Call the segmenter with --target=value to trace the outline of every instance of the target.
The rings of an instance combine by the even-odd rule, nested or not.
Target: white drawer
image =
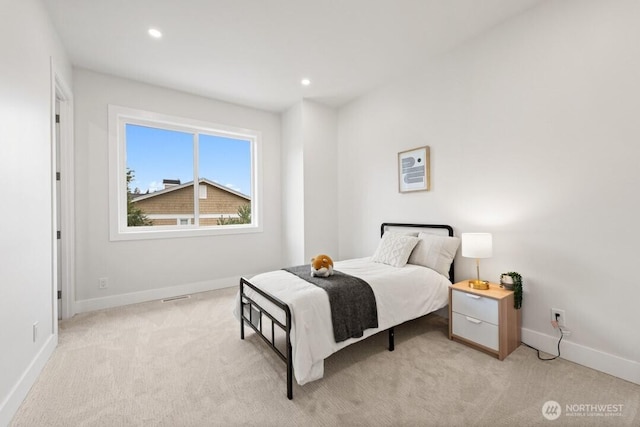
[[[452,311],[487,322],[498,325],[498,300],[456,290],[452,290]]]
[[[485,322],[470,316],[466,316],[459,313],[453,313],[452,326],[452,332],[453,334],[494,350],[499,351],[499,333],[497,325]]]

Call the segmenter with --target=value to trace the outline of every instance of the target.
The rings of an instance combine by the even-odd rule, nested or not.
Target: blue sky
[[[132,191],[137,187],[142,193],[162,190],[162,179],[180,179],[181,183],[193,181],[193,134],[181,132],[126,124],[126,160],[127,168],[134,170],[135,179],[131,184]],[[203,134],[199,135],[199,176],[231,188],[244,194],[251,196],[250,180],[251,176],[251,146],[249,141]]]

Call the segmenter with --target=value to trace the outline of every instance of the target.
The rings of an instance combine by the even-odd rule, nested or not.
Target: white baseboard
[[[58,339],[58,335],[52,333],[27,368],[23,373],[18,381],[11,390],[5,400],[0,403],[0,426],[4,427],[9,425],[9,424],[33,385],[42,371],[45,365],[51,356],[57,345]]]
[[[136,292],[83,300],[76,300],[74,306],[74,313],[79,313],[145,302],[184,295],[214,290],[231,287],[238,286],[239,282],[239,276],[185,284]]]
[[[640,385],[640,363],[635,361],[629,360],[572,342],[566,336],[561,343],[561,358],[608,374]],[[522,327],[522,342],[532,346],[552,355],[557,354],[557,345],[559,336],[551,336],[528,329]]]

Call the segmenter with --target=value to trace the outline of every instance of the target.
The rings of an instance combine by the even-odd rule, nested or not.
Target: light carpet
[[[397,327],[395,352],[386,351],[387,333],[381,333],[344,349],[325,360],[325,378],[303,386],[293,385],[294,401],[286,398],[285,365],[252,331],[243,342],[239,337],[239,324],[231,314],[236,289],[225,289],[194,295],[189,299],[163,303],[159,301],[82,314],[60,323],[58,347],[12,421],[12,426],[300,426],[522,426],[548,425],[603,426],[640,426],[640,386],[560,359],[550,362],[538,361],[535,351],[523,346],[501,361],[448,339],[447,320],[433,314]],[[620,415],[590,412],[566,414],[567,405],[577,404],[622,405]],[[543,403],[552,400],[558,402],[563,413],[551,422],[542,415]]]

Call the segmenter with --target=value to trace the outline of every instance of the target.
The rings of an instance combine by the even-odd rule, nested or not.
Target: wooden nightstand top
[[[477,295],[497,299],[501,299],[509,296],[513,291],[502,288],[499,284],[489,282],[489,289],[485,290],[480,290],[471,288],[468,284],[468,280],[464,280],[456,283],[450,286],[451,289],[458,290]]]

